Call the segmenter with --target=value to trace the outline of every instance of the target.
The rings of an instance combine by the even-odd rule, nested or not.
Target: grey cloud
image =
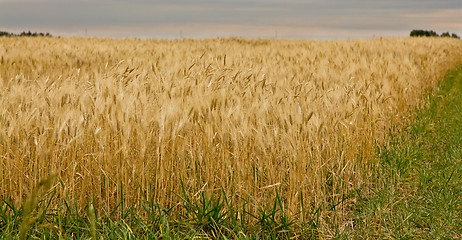
[[[358,30],[405,30],[414,26],[419,21],[426,22],[417,17],[410,20],[409,15],[423,16],[439,9],[453,9],[462,8],[461,0],[391,0],[387,1],[345,0],[310,0],[306,1],[296,0],[201,0],[194,1],[186,0],[161,1],[157,0],[152,1],[144,0],[102,0],[98,1],[78,0],[0,0],[0,28],[52,27],[57,28],[81,28],[94,26],[123,27],[146,27],[172,25],[203,24],[272,26],[279,28],[289,27]],[[461,18],[454,17],[456,21],[462,22]]]

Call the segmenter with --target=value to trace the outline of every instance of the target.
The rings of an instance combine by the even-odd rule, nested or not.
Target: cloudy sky
[[[49,32],[54,35],[67,36],[130,37],[153,38],[206,37],[229,36],[327,39],[387,36],[407,36],[412,29],[431,29],[439,33],[448,31],[462,36],[462,0],[287,0],[164,0],[49,0],[0,0],[0,30],[18,33],[25,30],[41,32]]]

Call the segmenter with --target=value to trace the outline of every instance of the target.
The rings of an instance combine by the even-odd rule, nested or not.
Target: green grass
[[[353,225],[345,237],[357,239],[462,239],[462,233],[462,65],[452,71],[441,84],[439,89],[427,98],[426,106],[419,110],[412,119],[409,125],[400,132],[392,135],[391,141],[378,150],[379,159],[378,166],[374,167],[374,184],[361,191],[355,208]]]
[[[350,194],[353,201],[351,216],[351,221],[346,228],[342,226],[327,226],[338,233],[334,238],[341,239],[462,239],[462,65],[457,69],[450,73],[437,89],[424,102],[425,106],[414,112],[408,125],[399,131],[393,131],[387,144],[377,147],[377,160],[372,167],[372,179],[367,187],[353,191],[356,195]],[[54,175],[49,178],[41,181],[23,206],[19,207],[14,205],[12,200],[4,196],[0,197],[0,239],[180,239],[322,239],[321,224],[330,224],[319,214],[325,208],[321,206],[302,207],[300,212],[291,217],[285,212],[284,197],[277,189],[268,195],[266,204],[257,201],[250,195],[241,197],[243,204],[237,205],[222,191],[204,191],[194,194],[188,193],[185,189],[177,194],[178,205],[168,208],[159,205],[151,199],[143,199],[136,206],[126,206],[122,198],[116,209],[95,209],[90,197],[87,205],[81,210],[66,197],[59,199],[55,197],[56,187],[63,187],[59,183],[50,189],[50,184],[56,180]]]
[[[272,204],[266,205],[257,202],[250,196],[244,199],[245,204],[236,207],[226,196],[223,191],[213,192],[200,192],[196,195],[188,193],[183,187],[183,192],[176,195],[181,204],[171,208],[167,208],[160,206],[150,199],[145,199],[137,204],[140,208],[124,206],[123,200],[111,211],[103,210],[104,214],[98,217],[90,198],[88,204],[83,211],[79,211],[76,204],[67,200],[60,202],[54,197],[56,190],[49,191],[38,200],[33,193],[28,203],[24,207],[18,208],[10,200],[3,198],[0,204],[0,239],[26,239],[30,237],[41,239],[173,239],[191,239],[195,238],[204,239],[286,239],[303,236],[313,239],[319,237],[318,225],[316,219],[320,217],[315,214],[302,212],[291,218],[286,214],[282,197],[278,190],[267,196]],[[58,201],[58,206],[55,210],[49,208],[51,201]],[[41,190],[43,184],[39,184],[35,191]],[[257,214],[253,213],[252,209],[256,209]]]

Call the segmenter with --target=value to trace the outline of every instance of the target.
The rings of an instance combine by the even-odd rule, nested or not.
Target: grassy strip
[[[417,113],[414,119],[404,131],[393,136],[391,141],[379,150],[379,164],[374,175],[374,185],[363,191],[355,208],[355,219],[347,237],[357,239],[457,239],[462,238],[462,92],[462,65],[449,74],[436,92],[428,98],[428,104]]]

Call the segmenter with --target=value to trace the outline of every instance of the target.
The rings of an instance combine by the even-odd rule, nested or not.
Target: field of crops
[[[314,208],[320,205],[335,206],[336,216],[332,221],[344,221],[348,211],[348,201],[343,201],[350,191],[368,183],[368,168],[372,166],[377,143],[383,143],[393,123],[398,125],[406,121],[406,111],[417,104],[421,94],[433,87],[444,74],[462,60],[462,40],[440,38],[379,38],[375,39],[326,41],[244,39],[162,40],[60,38],[0,38],[0,194],[20,206],[41,179],[56,173],[58,181],[52,186],[58,199],[66,198],[82,206],[93,200],[96,209],[113,209],[123,199],[124,204],[134,206],[142,199],[152,199],[164,206],[174,207],[182,202],[174,193],[184,192],[193,198],[202,193],[223,192],[237,204],[249,198],[264,206],[277,189],[288,212],[294,214],[304,208]],[[257,206],[249,206],[248,212],[257,211]]]

